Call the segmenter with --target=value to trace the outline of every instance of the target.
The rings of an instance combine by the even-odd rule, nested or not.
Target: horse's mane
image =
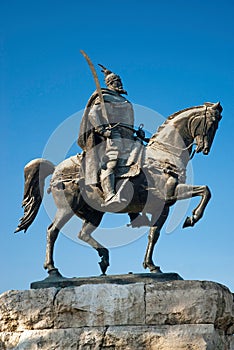
[[[156,133],[153,134],[150,139],[150,143],[154,141],[154,140],[157,136],[165,127],[169,122],[181,114],[187,111],[195,109],[204,108],[204,105],[209,106],[210,106],[213,104],[208,102],[203,105],[196,106],[192,107],[188,107],[179,111],[176,112],[170,115],[164,122],[161,126],[159,126],[156,132]]]

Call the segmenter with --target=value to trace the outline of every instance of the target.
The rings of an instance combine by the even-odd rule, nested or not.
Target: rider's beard
[[[116,92],[118,92],[120,94],[126,94],[127,96],[127,91],[125,90],[121,87],[122,88],[115,88]]]
[[[108,89],[109,89],[116,92],[120,94],[126,94],[127,96],[127,91],[123,89],[123,86],[122,85],[118,86],[115,86],[111,84],[109,84],[107,85]]]

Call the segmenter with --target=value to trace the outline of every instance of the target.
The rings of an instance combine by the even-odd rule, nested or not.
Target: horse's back
[[[72,156],[64,160],[56,166],[51,181],[52,186],[54,182],[63,181],[71,181],[77,179],[79,175],[82,156],[81,154],[77,154],[77,155]]]

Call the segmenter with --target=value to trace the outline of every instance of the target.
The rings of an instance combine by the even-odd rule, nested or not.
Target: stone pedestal
[[[10,291],[3,293],[0,297],[0,349],[31,350],[89,350],[93,349],[140,350],[229,350],[234,349],[234,342],[233,338],[234,324],[233,295],[227,288],[217,283],[204,281],[186,281],[180,280],[161,282],[147,281],[142,282],[120,284],[116,283],[88,284],[72,287],[35,289],[23,291]]]

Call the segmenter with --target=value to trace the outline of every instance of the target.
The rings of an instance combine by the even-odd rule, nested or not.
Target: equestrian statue
[[[109,250],[93,238],[92,234],[100,224],[103,216],[106,212],[117,213],[128,213],[132,227],[149,226],[148,243],[143,263],[144,269],[148,268],[150,272],[161,273],[161,269],[153,262],[153,252],[163,226],[169,214],[169,209],[177,201],[197,196],[201,197],[200,202],[185,221],[183,227],[193,226],[202,218],[205,209],[211,197],[211,193],[207,185],[198,186],[186,184],[186,166],[195,153],[209,154],[221,118],[222,108],[221,104],[208,102],[198,106],[187,108],[170,115],[150,138],[146,138],[141,125],[138,129],[134,128],[134,113],[132,104],[124,97],[125,91],[120,77],[100,64],[105,77],[106,88],[101,88],[94,67],[88,56],[82,51],[92,71],[96,85],[96,90],[89,99],[82,118],[78,140],[83,152],[66,159],[56,166],[48,160],[41,158],[32,160],[24,168],[25,181],[23,202],[24,214],[15,232],[28,229],[36,217],[43,198],[45,179],[52,174],[49,190],[52,193],[57,210],[53,221],[47,229],[47,243],[44,267],[49,274],[56,273],[60,275],[54,263],[53,253],[55,242],[62,227],[75,215],[84,221],[78,237],[96,250],[101,258],[100,265],[101,270],[104,275],[109,265]]]

